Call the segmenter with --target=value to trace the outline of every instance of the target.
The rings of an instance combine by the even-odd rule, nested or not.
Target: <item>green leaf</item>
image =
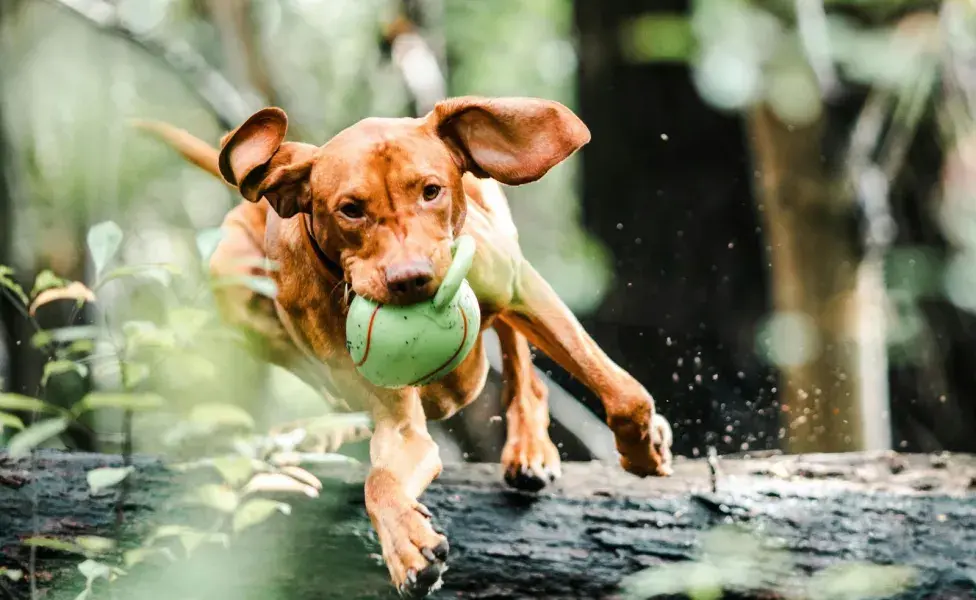
[[[186,527],[176,526],[163,526],[169,528],[168,535],[163,537],[177,537],[184,548],[188,557],[197,547],[206,542],[218,543],[229,549],[230,544],[229,535],[222,533],[215,533],[205,532]]]
[[[897,595],[910,587],[917,574],[917,570],[911,567],[877,565],[869,563],[852,562],[832,566],[813,574],[808,583],[808,597],[812,600],[859,600],[869,598],[887,598]]]
[[[126,551],[123,555],[123,561],[126,568],[130,568],[145,561],[150,558],[156,555],[160,555],[165,556],[171,560],[176,560],[172,553],[168,548],[158,548],[142,547]]]
[[[255,423],[252,417],[244,410],[234,405],[218,403],[209,403],[195,405],[190,413],[188,420],[194,423],[211,425],[215,426],[238,427],[250,430],[254,429]]]
[[[94,351],[94,344],[92,340],[88,339],[81,339],[73,342],[68,346],[67,351],[68,353],[77,354],[88,354]]]
[[[285,503],[259,498],[250,500],[238,508],[233,517],[233,529],[235,533],[259,524],[263,522],[276,512],[288,515],[291,513],[291,506]]]
[[[4,567],[0,567],[0,576],[4,577],[10,580],[15,582],[20,581],[23,577],[23,571],[19,569],[11,569]]]
[[[18,394],[10,393],[5,394],[0,394],[0,409],[15,411],[35,412],[46,413],[66,413],[63,409],[38,399]]]
[[[93,494],[97,494],[106,489],[114,486],[120,483],[134,471],[133,467],[129,466],[124,468],[100,468],[91,470],[87,472],[87,480]]]
[[[76,417],[90,410],[109,408],[138,412],[157,410],[165,405],[165,401],[162,396],[152,393],[116,393],[94,392],[87,395],[72,407],[71,412]]]
[[[86,578],[89,583],[93,582],[95,579],[102,578],[109,580],[112,578],[113,570],[111,566],[89,559],[87,559],[78,565],[78,569]]]
[[[87,376],[88,372],[88,367],[84,364],[64,359],[66,360],[54,360],[46,363],[42,374],[41,385],[47,385],[48,380],[52,376],[70,372],[75,372],[83,378]]]
[[[55,275],[51,270],[45,269],[39,273],[35,279],[34,285],[30,296],[34,296],[48,289],[67,286],[68,281]]]
[[[75,538],[75,543],[80,547],[88,554],[103,554],[112,551],[116,546],[115,540],[98,536],[79,536]]]
[[[159,550],[152,548],[138,548],[124,552],[123,561],[126,568],[130,568],[145,561],[148,558],[160,552]]]
[[[145,544],[148,546],[153,544],[160,539],[179,536],[191,532],[195,532],[198,530],[182,525],[161,525],[149,537]]]
[[[0,430],[7,428],[20,430],[24,429],[24,424],[21,419],[14,415],[4,412],[0,412]]]
[[[70,425],[67,418],[53,418],[35,423],[13,436],[8,445],[8,455],[12,458],[20,458],[29,455],[34,448],[63,432]]]
[[[145,277],[150,278],[165,286],[169,286],[171,282],[171,275],[180,275],[182,272],[178,266],[165,263],[157,264],[129,265],[118,267],[107,272],[95,285],[93,289],[97,289],[114,280],[129,277]]]
[[[123,237],[123,232],[117,224],[111,221],[106,221],[95,225],[90,228],[87,237],[87,243],[96,271],[96,278],[98,278],[108,263],[116,254],[121,244]]]
[[[123,364],[124,374],[124,379],[125,387],[129,389],[136,387],[150,376],[151,372],[149,366],[144,363],[132,361],[128,361]]]
[[[7,272],[0,272],[0,286],[6,288],[15,294],[25,307],[29,304],[29,299],[20,285],[10,275],[9,271]]]
[[[218,471],[225,482],[230,486],[236,488],[245,483],[253,472],[253,466],[250,459],[240,456],[218,457],[212,460],[213,467]]]
[[[170,330],[157,327],[156,324],[148,321],[129,321],[123,324],[122,329],[127,341],[127,346],[132,350],[144,347],[160,348],[171,349],[176,347],[176,339],[174,333]]]
[[[32,336],[31,342],[34,347],[41,348],[55,342],[63,343],[74,342],[80,340],[91,340],[99,337],[101,330],[96,326],[74,326],[49,330],[39,331]]]
[[[217,248],[224,235],[223,229],[219,227],[204,230],[199,232],[196,237],[196,243],[202,262],[207,263]]]
[[[214,380],[217,375],[217,368],[211,360],[199,353],[183,351],[179,353],[172,353],[156,365],[156,373],[161,379],[174,385],[189,386],[198,385],[201,381]]]
[[[53,335],[47,331],[41,330],[36,332],[31,338],[31,345],[36,348],[41,349],[53,343],[54,339]]]
[[[214,283],[219,287],[243,286],[257,293],[273,299],[277,296],[277,285],[271,278],[260,276],[227,276],[214,279]]]
[[[240,502],[237,493],[225,485],[215,484],[205,484],[184,496],[184,499],[187,503],[209,507],[225,513],[230,513],[234,512]]]
[[[22,541],[23,545],[30,547],[45,548],[75,554],[84,554],[84,548],[73,542],[56,538],[44,537],[31,537]]]
[[[170,311],[168,315],[168,323],[170,328],[179,339],[187,341],[193,341],[199,333],[201,329],[209,323],[212,319],[213,313],[210,311],[189,307],[179,307]]]

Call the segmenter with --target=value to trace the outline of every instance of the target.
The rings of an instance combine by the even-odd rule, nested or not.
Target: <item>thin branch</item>
[[[31,315],[18,297],[5,287],[0,286],[0,292],[7,298],[9,302],[34,328],[36,332],[43,331],[36,319]]]
[[[149,56],[164,63],[182,80],[188,90],[210,109],[224,129],[230,130],[244,120],[258,108],[260,103],[258,99],[244,95],[218,71],[209,65],[204,58],[185,42],[168,40],[150,31],[138,32],[129,27],[114,5],[104,0],[48,0],[72,13],[103,32],[120,37],[146,52]]]

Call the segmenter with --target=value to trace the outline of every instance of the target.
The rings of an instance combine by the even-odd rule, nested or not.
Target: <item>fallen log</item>
[[[451,540],[451,557],[439,598],[621,598],[620,581],[637,572],[700,561],[712,529],[738,523],[763,547],[776,549],[752,563],[732,562],[756,571],[756,578],[718,580],[728,598],[782,597],[803,587],[812,574],[853,561],[915,568],[907,589],[894,594],[901,598],[976,598],[976,456],[861,454],[729,457],[716,461],[678,460],[672,478],[640,480],[602,463],[566,464],[563,480],[539,496],[508,491],[501,482],[497,465],[451,465],[422,498]],[[197,551],[191,559],[138,565],[116,581],[112,595],[96,585],[94,597],[133,598],[269,599],[382,598],[392,595],[362,503],[362,465],[323,465],[309,467],[325,484],[318,499],[288,497],[293,509],[289,517],[278,515],[233,537],[229,549],[218,546]],[[19,541],[34,534],[67,538],[82,535],[114,535],[117,492],[92,496],[85,475],[91,468],[121,465],[119,456],[44,452],[29,461],[0,457],[0,567],[29,569],[29,550]],[[121,543],[130,546],[162,523],[203,523],[204,509],[188,509],[178,501],[189,485],[188,475],[170,472],[157,459],[137,457],[124,510]],[[76,556],[41,547],[36,555],[36,586],[51,598],[73,598],[85,587]],[[27,576],[0,584],[0,597],[29,597]],[[784,556],[792,563],[787,574],[779,573]],[[747,554],[748,547],[736,546],[731,554]]]

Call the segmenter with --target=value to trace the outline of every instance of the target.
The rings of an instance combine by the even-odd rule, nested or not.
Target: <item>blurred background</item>
[[[575,109],[592,130],[592,143],[539,182],[508,191],[525,253],[565,300],[605,351],[646,386],[675,429],[675,453],[688,456],[766,450],[795,452],[893,448],[905,451],[976,451],[976,207],[973,192],[976,181],[976,4],[967,0],[290,0],[1,0],[0,5],[0,264],[12,267],[11,279],[31,291],[43,271],[98,287],[97,300],[81,310],[51,302],[29,316],[8,295],[0,299],[0,376],[4,389],[68,407],[94,389],[134,388],[126,361],[97,362],[117,342],[112,331],[177,331],[166,358],[154,358],[146,381],[166,397],[173,414],[143,419],[136,449],[157,450],[179,435],[180,414],[216,397],[240,405],[265,427],[330,410],[320,395],[233,344],[187,325],[204,311],[196,276],[225,212],[239,200],[228,188],[129,126],[130,118],[164,119],[214,143],[259,107],[274,104],[288,111],[292,138],[319,144],[362,117],[422,114],[443,95],[521,95],[556,99]],[[535,363],[550,385],[554,438],[568,459],[610,458],[614,449],[597,399],[541,354]],[[446,460],[496,461],[503,443],[497,349],[490,347],[494,369],[483,399],[435,430]],[[92,256],[92,225],[115,221],[122,233],[116,265],[163,264],[162,275],[104,281]],[[98,414],[88,429],[69,431],[62,443],[72,448],[108,450],[118,446],[122,415]],[[66,329],[57,343],[92,342],[75,348],[92,368],[47,370],[48,353],[36,343],[37,331]]]

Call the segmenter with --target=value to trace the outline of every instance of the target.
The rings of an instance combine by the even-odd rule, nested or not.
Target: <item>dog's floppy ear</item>
[[[459,158],[463,168],[479,177],[490,177],[505,184],[516,185],[535,181],[590,140],[589,129],[571,110],[558,102],[532,98],[501,98],[459,97],[438,103],[426,119]]]
[[[253,203],[265,197],[281,218],[289,218],[301,212],[309,212],[311,199],[309,176],[317,147],[306,144],[284,141],[288,124],[287,116],[283,110],[273,107],[259,110],[240,126],[222,138],[218,166],[222,177],[229,183],[238,187],[242,196]]]

